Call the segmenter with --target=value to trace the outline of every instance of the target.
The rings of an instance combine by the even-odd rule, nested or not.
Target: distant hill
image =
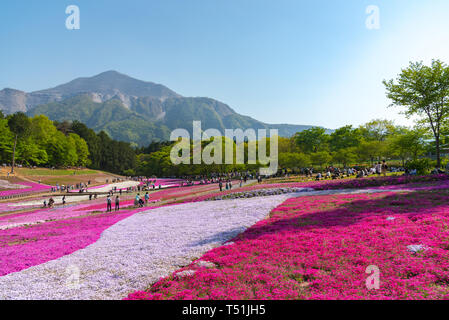
[[[62,101],[68,98],[82,94],[86,94],[90,95],[91,99],[96,102],[104,102],[114,98],[122,101],[125,106],[129,107],[131,97],[148,97],[157,98],[163,100],[170,97],[179,97],[181,96],[166,87],[162,85],[143,81],[132,78],[114,71],[108,71],[89,78],[79,78],[65,84],[49,89],[28,93],[21,91],[7,88],[0,91],[0,109],[8,113],[12,113],[20,111],[28,111],[38,105],[54,102]]]
[[[121,140],[135,143],[140,146],[147,145],[152,141],[168,140],[171,131],[177,128],[184,128],[191,131],[193,121],[201,120],[203,129],[215,128],[224,133],[224,129],[250,128],[259,129],[278,129],[281,136],[291,136],[298,132],[312,127],[307,125],[267,124],[246,116],[240,115],[227,105],[211,98],[193,97],[184,97],[162,85],[138,80],[114,71],[109,71],[89,78],[78,78],[68,83],[50,89],[29,93],[12,89],[5,89],[0,92],[0,108],[7,114],[19,111],[27,112],[31,116],[38,114],[47,115],[50,119],[59,121],[70,120],[79,120],[97,131],[103,130],[116,140]]]

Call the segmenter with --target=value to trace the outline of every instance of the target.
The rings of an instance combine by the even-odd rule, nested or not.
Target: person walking
[[[107,212],[111,212],[112,210],[112,200],[110,195],[108,195],[107,198]]]
[[[48,206],[49,208],[53,208],[54,200],[52,197],[49,199]]]
[[[115,199],[115,211],[119,211],[120,209],[120,199],[118,195],[117,195]]]
[[[135,206],[139,206],[140,204],[140,194],[136,194],[136,197],[134,199],[134,204]]]
[[[149,199],[149,194],[147,191],[144,198],[145,198],[145,203],[147,206]]]
[[[221,193],[223,190],[223,184],[221,180],[219,182],[219,187]]]
[[[62,204],[65,205],[66,203],[65,198],[66,200],[65,194],[62,198]]]

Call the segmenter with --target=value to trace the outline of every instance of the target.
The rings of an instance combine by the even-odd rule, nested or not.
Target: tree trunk
[[[14,145],[13,152],[12,166],[11,171],[12,175],[14,173],[15,161],[15,157],[16,147],[18,135],[16,134]]]
[[[436,147],[437,159],[437,163],[436,167],[439,169],[441,167],[440,150],[440,138],[437,134],[436,139]]]

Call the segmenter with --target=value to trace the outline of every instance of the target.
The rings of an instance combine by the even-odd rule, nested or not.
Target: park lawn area
[[[55,169],[55,170],[43,168],[30,169],[26,168],[18,168],[16,172],[18,176],[24,177],[35,182],[39,181],[43,184],[52,185],[60,184],[61,185],[67,185],[81,183],[81,182],[85,183],[90,180],[91,182],[91,186],[105,184],[107,179],[110,181],[119,176],[113,174],[97,170],[83,169],[80,170],[76,169]]]
[[[79,170],[77,169],[56,169],[38,168],[34,169],[24,168],[17,168],[15,169],[19,175],[26,176],[63,176],[74,175],[74,173],[76,173],[75,175],[90,175],[99,173],[100,172],[96,170],[84,169]]]

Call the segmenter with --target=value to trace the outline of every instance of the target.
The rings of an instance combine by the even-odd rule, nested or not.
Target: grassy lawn
[[[19,175],[28,176],[67,176],[74,175],[72,176],[81,175],[90,175],[99,173],[98,171],[94,170],[84,169],[80,170],[72,169],[57,169],[51,170],[53,169],[39,168],[35,169],[21,168],[17,168],[16,170]]]
[[[17,176],[26,178],[33,181],[37,182],[39,181],[44,184],[51,185],[61,184],[64,185],[74,185],[78,183],[91,181],[91,186],[105,184],[108,179],[110,181],[119,175],[113,175],[113,174],[96,170],[86,169],[76,170],[78,169],[56,169],[38,168],[34,169],[22,168],[17,168],[16,171]]]
[[[264,185],[265,184],[280,183],[289,183],[300,182],[315,181],[315,180],[316,172],[312,177],[308,177],[301,175],[290,176],[288,177],[272,178],[263,180]],[[387,176],[400,176],[404,174],[404,172],[389,172],[388,171]],[[348,179],[354,179],[357,177],[355,176],[351,176],[349,177],[340,178],[337,180]],[[333,180],[331,179],[320,179],[323,180]],[[373,175],[369,177],[373,177],[378,175]]]

